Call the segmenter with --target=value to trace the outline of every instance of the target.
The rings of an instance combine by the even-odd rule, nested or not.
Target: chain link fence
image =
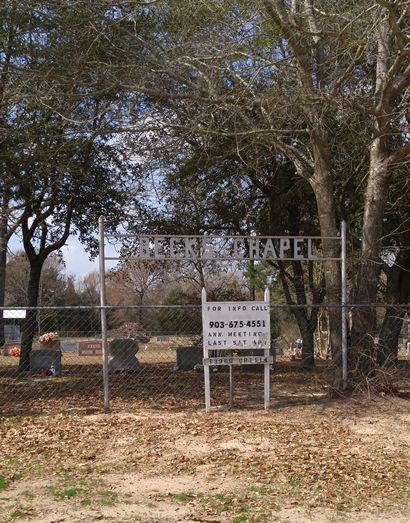
[[[104,403],[103,350],[100,307],[45,307],[36,309],[2,309],[1,333],[5,340],[0,353],[0,410],[8,415],[47,412],[83,411],[87,412],[102,411]],[[148,306],[106,307],[108,333],[108,384],[111,409],[128,409],[143,408],[168,409],[202,408],[204,404],[204,392],[201,307],[197,305],[188,306]],[[307,374],[301,367],[303,342],[291,310],[288,306],[273,306],[271,310],[272,324],[272,354],[276,358],[271,373],[271,397],[277,402],[325,393],[331,382],[332,376],[328,330],[328,311],[326,307],[318,307],[314,340],[315,370]],[[263,402],[263,365],[242,365],[235,368],[235,405],[262,406]],[[227,367],[214,367],[211,377],[212,405],[223,406],[229,403],[229,373]],[[399,340],[398,358],[408,364],[410,360],[410,333],[405,319]],[[404,365],[401,379],[409,380],[408,366]],[[380,308],[377,312],[381,322],[386,309]]]

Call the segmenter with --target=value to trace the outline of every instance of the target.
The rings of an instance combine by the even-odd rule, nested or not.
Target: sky
[[[98,271],[99,269],[99,264],[98,257],[91,261],[89,255],[81,244],[76,236],[70,236],[62,250],[66,268],[65,269],[66,275],[74,275],[78,281],[91,272]],[[9,241],[9,250],[13,253],[23,250],[20,240],[15,236]],[[105,252],[106,256],[111,256],[115,255],[114,249],[107,244]],[[107,270],[115,265],[115,262],[110,261],[106,261],[106,268]]]
[[[75,236],[71,236],[62,250],[63,255],[66,266],[66,273],[75,275],[79,279],[92,272],[99,270],[98,258],[97,258],[90,262],[89,255]]]
[[[71,236],[62,250],[62,251],[66,266],[66,274],[75,275],[77,279],[80,279],[91,272],[99,271],[99,262],[98,257],[91,261],[89,255],[85,250],[81,243],[78,240],[76,236]],[[118,254],[113,247],[106,242],[105,249],[105,256],[115,256]],[[107,260],[105,264],[106,270],[110,269],[116,265],[115,261]]]

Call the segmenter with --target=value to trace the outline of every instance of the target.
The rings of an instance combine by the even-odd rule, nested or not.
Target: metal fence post
[[[210,384],[210,372],[209,365],[205,364],[203,366],[204,370],[204,374],[205,396],[205,408],[206,412],[210,412],[211,407]],[[202,288],[201,297],[202,311],[204,307],[207,300],[207,297],[205,288]],[[208,349],[205,342],[205,339],[203,339],[203,358],[206,359],[209,357]]]
[[[102,348],[103,381],[104,391],[104,410],[107,411],[110,409],[109,384],[108,365],[108,350],[107,335],[106,304],[105,270],[105,251],[104,228],[104,220],[103,216],[100,216],[99,221],[99,276],[100,284],[101,326]]]
[[[270,370],[271,364],[267,363],[264,363],[264,409],[269,409],[270,403]],[[270,290],[267,285],[264,292],[264,302],[270,307]],[[269,339],[269,343],[268,348],[264,349],[264,355],[266,359],[270,356],[270,352],[272,341],[270,335]]]
[[[346,258],[347,254],[346,247],[346,232],[347,228],[346,221],[342,220],[341,225],[341,300],[342,344],[342,389],[346,391],[348,384],[348,369],[347,360],[348,356],[347,351],[347,307],[346,309],[347,301],[347,289],[346,266]]]

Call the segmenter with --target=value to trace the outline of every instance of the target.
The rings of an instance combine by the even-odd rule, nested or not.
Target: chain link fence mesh
[[[23,414],[45,412],[62,412],[70,410],[99,411],[103,409],[104,393],[101,322],[101,309],[97,307],[48,307],[33,310],[3,309],[1,328],[5,339],[0,355],[0,408],[3,414]],[[107,307],[109,361],[108,366],[110,405],[111,409],[134,409],[143,408],[166,409],[204,408],[204,392],[201,306],[149,306]],[[300,368],[301,341],[299,332],[288,306],[272,308],[272,332],[275,361],[271,374],[271,396],[279,404],[282,397],[297,399],[306,392],[313,395],[323,394],[330,385],[332,375],[325,307],[319,310],[320,326],[315,335],[316,370],[307,374]],[[235,366],[235,406],[263,406],[263,366]],[[229,403],[229,367],[214,367],[211,377],[212,406],[223,406]],[[408,365],[410,361],[410,337],[406,320],[401,332],[398,357],[408,363],[401,377],[408,380]],[[28,351],[29,368],[22,369],[22,352]],[[384,309],[379,309],[379,316],[383,317]]]

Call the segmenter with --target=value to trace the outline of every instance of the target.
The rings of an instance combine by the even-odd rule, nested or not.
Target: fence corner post
[[[104,226],[104,217],[100,215],[99,222],[99,272],[100,294],[100,304],[101,326],[102,350],[103,381],[104,393],[104,411],[107,413],[110,409],[109,382],[108,365],[108,354],[107,331],[106,308],[106,298],[105,275],[105,249]]]

